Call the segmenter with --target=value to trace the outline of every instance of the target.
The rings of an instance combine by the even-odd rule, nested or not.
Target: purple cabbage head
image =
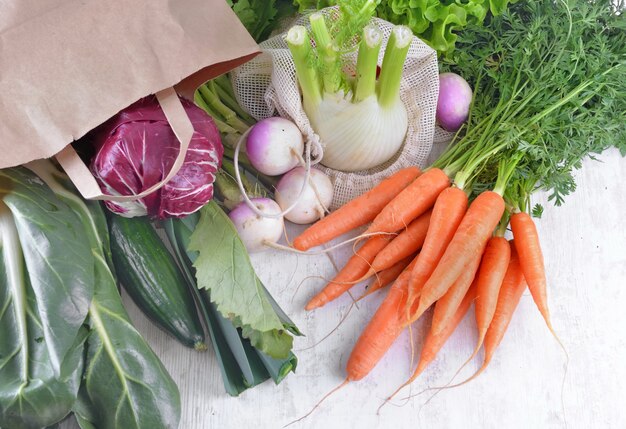
[[[112,195],[131,195],[140,193],[162,180],[170,170],[179,152],[179,143],[155,97],[151,96],[140,100],[122,111],[92,132],[90,137],[96,153],[91,162],[90,168],[104,193]],[[188,100],[181,99],[184,108],[193,125],[194,133],[184,163],[176,175],[160,189],[141,199],[130,202],[106,202],[107,207],[113,212],[126,217],[142,216],[147,215],[154,218],[183,217],[198,210],[213,197],[213,183],[222,160],[223,150],[219,132],[212,118]]]

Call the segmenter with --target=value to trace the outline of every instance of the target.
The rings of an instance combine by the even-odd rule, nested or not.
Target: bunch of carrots
[[[507,12],[491,20],[488,26],[467,28],[459,39],[459,54],[444,61],[443,67],[459,73],[475,87],[467,121],[446,150],[428,169],[405,168],[310,227],[294,240],[294,247],[303,251],[322,244],[356,228],[370,224],[360,239],[363,243],[335,278],[305,306],[308,310],[321,307],[364,280],[376,276],[365,296],[393,282],[387,295],[358,340],[347,363],[346,383],[362,379],[373,369],[403,330],[421,317],[428,308],[434,307],[432,322],[414,373],[401,388],[412,382],[435,357],[474,302],[479,340],[468,362],[484,347],[484,362],[470,380],[484,371],[502,340],[524,290],[528,289],[553,336],[546,294],[546,273],[536,227],[530,213],[540,217],[543,206],[530,206],[530,194],[541,188],[557,206],[576,188],[572,172],[581,166],[584,158],[616,146],[624,153],[624,49],[623,15],[609,0],[541,0],[511,4]],[[514,240],[503,237],[509,227]]]
[[[462,187],[463,175],[456,175],[453,186],[449,171],[433,167],[422,172],[416,167],[405,168],[393,175],[365,194],[353,200],[310,227],[294,240],[294,248],[304,251],[327,242],[353,229],[371,223],[363,235],[364,242],[333,280],[306,304],[307,311],[318,308],[337,298],[356,284],[373,277],[377,277],[364,296],[393,282],[385,298],[356,343],[347,363],[347,376],[344,383],[360,380],[372,370],[405,328],[422,316],[427,309],[434,305],[432,323],[414,373],[401,388],[411,383],[435,357],[475,301],[478,341],[470,361],[483,346],[485,351],[483,364],[474,377],[485,369],[502,339],[523,292],[528,287],[539,310],[552,333],[547,301],[545,268],[536,228],[530,215],[505,203],[503,195],[518,160],[514,157],[501,162],[494,189],[481,192],[469,203],[468,192]],[[509,241],[503,237],[509,223],[514,239]]]

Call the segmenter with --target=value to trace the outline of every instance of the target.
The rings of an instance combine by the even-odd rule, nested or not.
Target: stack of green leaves
[[[177,427],[180,415],[180,398],[178,389],[160,361],[131,323],[121,301],[111,263],[111,254],[105,217],[98,202],[85,202],[66,186],[55,167],[46,160],[30,164],[36,175],[22,167],[0,171],[0,309],[0,411],[0,426],[7,428],[38,428],[53,425],[73,410],[82,428],[159,427]]]

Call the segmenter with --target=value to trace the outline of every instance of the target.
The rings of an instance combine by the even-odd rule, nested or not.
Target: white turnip
[[[285,210],[295,204],[295,205],[289,212],[285,214],[285,218],[293,223],[302,224],[312,223],[323,216],[325,211],[332,202],[333,192],[333,187],[329,178],[322,172],[316,169],[310,169],[310,175],[309,182],[303,191],[303,183],[306,177],[306,169],[302,167],[296,167],[282,177],[276,187],[275,197],[280,207]]]
[[[283,231],[283,217],[275,218],[265,217],[258,215],[244,202],[238,205],[229,213],[229,217],[235,226],[242,241],[249,252],[258,252],[267,249],[266,243],[276,243],[281,238]],[[252,198],[251,201],[257,209],[266,214],[277,214],[281,212],[280,206],[274,201],[268,198]]]

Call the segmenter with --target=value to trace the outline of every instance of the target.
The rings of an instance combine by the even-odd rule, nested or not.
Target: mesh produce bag
[[[408,115],[408,130],[402,147],[389,161],[374,168],[355,172],[342,172],[317,164],[317,168],[329,175],[334,185],[334,195],[331,209],[336,208],[370,189],[383,179],[408,166],[424,166],[432,146],[435,127],[435,117],[438,92],[438,71],[436,51],[414,36],[405,61],[400,91],[400,96],[406,107]],[[291,119],[301,130],[316,160],[321,158],[324,144],[314,132],[303,109],[292,56],[282,33],[260,43],[262,54],[233,71],[232,80],[238,102],[254,117],[258,120],[277,115]],[[387,42],[394,24],[374,17],[373,21],[383,33],[383,41],[377,65],[381,65]],[[356,63],[357,49],[345,56],[348,72],[352,72]],[[308,16],[302,16],[295,23],[310,28]],[[321,11],[327,16],[337,8],[328,8]]]

